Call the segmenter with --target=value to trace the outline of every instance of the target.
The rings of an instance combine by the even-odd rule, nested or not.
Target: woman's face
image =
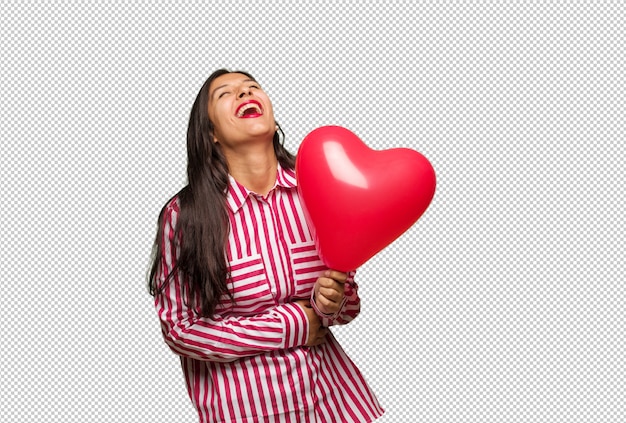
[[[258,140],[271,141],[276,130],[276,124],[270,99],[257,82],[242,74],[236,73],[228,73],[220,76],[213,80],[209,88],[209,99],[208,110],[209,118],[214,127],[214,140],[227,148],[235,148],[240,144]]]

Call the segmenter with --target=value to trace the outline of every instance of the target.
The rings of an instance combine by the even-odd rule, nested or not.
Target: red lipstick
[[[253,118],[258,117],[263,115],[263,110],[260,103],[255,100],[248,100],[239,105],[235,113],[238,118]]]

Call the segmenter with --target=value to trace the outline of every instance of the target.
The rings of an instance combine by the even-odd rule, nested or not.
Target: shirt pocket
[[[328,269],[319,257],[314,241],[306,241],[308,242],[297,243],[290,246],[290,259],[295,283],[294,298],[309,298],[311,292],[318,277],[322,275],[324,271]]]
[[[234,300],[233,302],[227,295],[223,295],[216,309],[217,314],[234,314],[248,316],[259,314],[264,312],[276,305],[275,299],[270,290],[262,258],[259,254],[242,258],[230,262],[230,274],[227,280],[227,286]]]

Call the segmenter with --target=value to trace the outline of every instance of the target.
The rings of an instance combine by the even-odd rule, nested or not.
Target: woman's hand
[[[328,329],[322,326],[321,321],[319,317],[311,306],[309,300],[299,300],[295,302],[300,305],[304,310],[309,322],[309,334],[307,342],[304,346],[314,346],[319,345],[325,342]]]
[[[315,302],[319,311],[325,314],[332,315],[340,311],[344,297],[345,283],[347,279],[348,275],[339,271],[327,270],[324,274],[324,276],[318,278],[314,286]]]

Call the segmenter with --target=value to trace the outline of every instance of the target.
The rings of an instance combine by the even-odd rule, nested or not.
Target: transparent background
[[[1,420],[8,422],[193,422],[198,419],[187,396],[178,360],[164,345],[145,279],[159,208],[185,184],[185,134],[189,111],[202,82],[216,68],[244,69],[255,75],[269,93],[292,152],[308,132],[321,125],[344,125],[374,149],[415,148],[431,160],[439,181],[431,207],[411,229],[358,270],[363,309],[357,321],[334,332],[377,393],[386,413],[380,422],[621,422],[626,420],[624,244],[625,70],[623,36],[626,14],[618,1],[333,2],[213,1],[209,2],[119,1],[1,2],[1,221]]]

